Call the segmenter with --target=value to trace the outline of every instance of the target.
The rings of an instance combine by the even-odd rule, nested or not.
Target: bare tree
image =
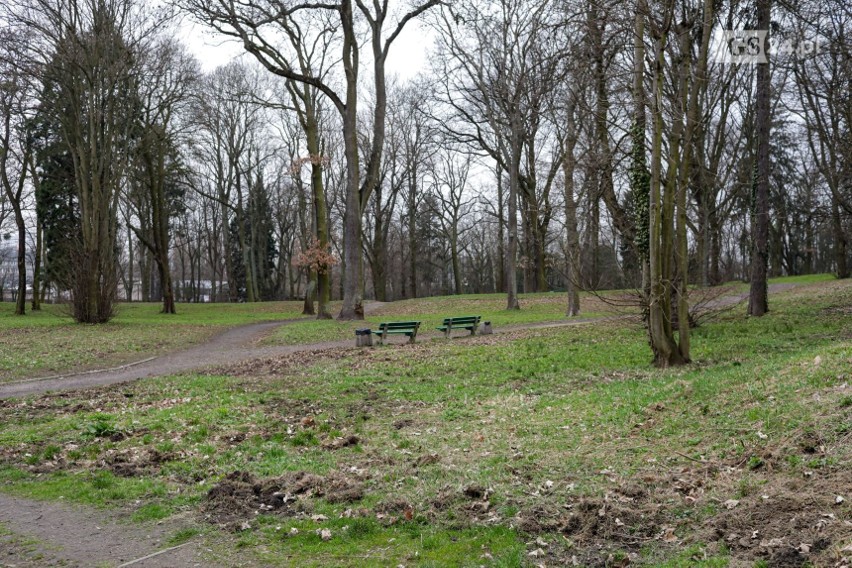
[[[692,159],[693,137],[697,127],[699,95],[705,81],[712,19],[712,2],[704,1],[701,33],[702,41],[697,59],[692,61],[691,37],[696,21],[685,19],[675,25],[675,5],[671,2],[663,2],[661,19],[648,14],[647,3],[639,3],[639,17],[646,14],[654,46],[653,64],[652,147],[651,154],[649,216],[647,307],[648,330],[655,364],[664,367],[690,362],[689,308],[688,301],[687,187]],[[678,40],[671,45],[673,75],[670,87],[672,94],[670,105],[671,124],[667,126],[664,121],[666,56],[668,41],[672,35]],[[637,75],[634,84],[635,126],[644,122],[643,87]],[[668,133],[668,157],[663,181],[663,138]],[[637,71],[644,66],[640,56],[644,49],[638,47],[635,64]],[[634,150],[644,136],[637,131],[634,135]],[[641,175],[641,165],[634,162],[634,175]],[[636,31],[644,29],[642,22],[636,21]],[[644,41],[638,35],[634,41]]]
[[[434,211],[439,221],[441,234],[449,248],[453,274],[454,294],[463,294],[464,290],[460,253],[461,239],[466,231],[471,229],[471,225],[464,225],[465,217],[469,215],[476,198],[469,195],[468,186],[472,160],[472,155],[458,152],[450,146],[446,146],[438,153],[435,166]]]
[[[251,302],[257,300],[257,289],[254,282],[246,231],[244,200],[260,162],[266,157],[268,151],[256,149],[261,140],[266,139],[264,113],[265,106],[256,99],[262,84],[256,69],[241,63],[232,63],[217,69],[202,81],[195,99],[194,121],[197,127],[194,143],[195,161],[199,172],[193,189],[205,198],[215,201],[220,209],[225,270],[227,274],[230,301],[238,301],[238,286],[235,276],[240,270],[246,277],[246,299]],[[235,250],[239,251],[235,259],[231,252]],[[233,221],[235,236],[230,232]]]
[[[771,171],[770,155],[771,89],[769,61],[757,64],[756,123],[757,150],[756,154],[754,211],[752,231],[752,248],[751,281],[748,309],[749,316],[763,316],[768,310],[768,287],[767,283],[769,252],[768,247],[769,217],[769,186]],[[757,14],[757,29],[769,31],[770,25],[771,0],[757,0],[756,6]]]
[[[852,99],[848,94],[852,77],[852,58],[850,60],[848,31],[852,21],[852,14],[834,1],[815,5],[804,4],[806,12],[794,28],[798,39],[808,32],[820,40],[820,49],[809,56],[793,58],[793,68],[799,108],[797,112],[804,122],[807,147],[829,191],[831,224],[834,235],[835,272],[839,278],[848,278],[851,272],[847,262],[849,239],[843,225],[842,218],[852,216],[852,185],[849,181],[852,167]],[[810,22],[816,22],[815,28]]]
[[[145,210],[149,216],[145,224],[151,228],[149,234],[135,227],[134,232],[142,243],[150,250],[158,269],[163,304],[162,313],[176,314],[175,298],[170,265],[171,234],[170,220],[177,213],[176,206],[183,183],[181,179],[184,175],[180,154],[181,137],[189,122],[185,115],[199,74],[197,62],[185,52],[182,46],[171,39],[164,37],[146,52],[142,71],[144,79],[140,84],[139,142],[137,147],[140,182],[146,194],[148,206]]]
[[[453,118],[446,125],[446,130],[458,142],[470,145],[489,156],[508,177],[508,245],[505,259],[508,309],[519,309],[517,277],[518,237],[518,200],[524,197],[527,233],[541,230],[538,215],[541,204],[536,193],[536,169],[540,157],[537,149],[537,136],[548,97],[563,74],[562,28],[553,19],[553,4],[548,0],[501,0],[493,3],[473,3],[442,10],[436,28],[440,35],[441,67],[435,71],[446,79],[442,85],[442,97],[452,110]],[[561,156],[552,157],[543,196],[559,169]],[[537,262],[543,267],[543,238],[531,235],[533,244],[538,238]]]
[[[362,212],[378,182],[385,139],[386,92],[385,64],[390,48],[409,21],[442,1],[428,0],[416,4],[386,29],[392,10],[387,0],[369,5],[361,0],[348,0],[325,4],[298,2],[284,6],[271,0],[251,0],[237,4],[231,0],[180,0],[180,4],[202,22],[213,27],[223,34],[239,39],[247,50],[271,72],[287,79],[307,84],[319,90],[330,100],[342,117],[343,137],[347,167],[346,205],[344,223],[344,297],[339,319],[363,319],[362,294],[361,230]],[[275,38],[282,32],[285,37],[292,34],[292,16],[301,12],[314,10],[332,11],[339,18],[342,53],[341,57],[342,73],[345,79],[345,94],[339,94],[322,75],[304,74],[289,46]],[[356,12],[366,22],[373,59],[374,95],[372,145],[366,162],[365,177],[361,179],[358,137],[358,90],[360,63],[360,46],[356,21]]]
[[[73,293],[74,317],[81,322],[99,323],[109,320],[113,316],[116,281],[115,250],[119,188],[126,171],[133,143],[133,117],[137,109],[137,92],[136,55],[151,31],[162,22],[134,0],[67,0],[60,2],[33,0],[12,5],[10,19],[15,25],[27,29],[33,39],[28,55],[43,70],[41,111],[50,115],[59,124],[62,140],[73,158],[74,182],[80,209],[81,242],[76,252]]]
[[[17,230],[17,289],[15,315],[24,315],[26,310],[27,269],[26,264],[26,223],[23,212],[28,167],[32,150],[25,131],[25,116],[28,100],[32,94],[30,87],[30,76],[20,66],[20,53],[15,53],[15,46],[22,44],[22,38],[4,30],[0,35],[0,67],[0,180],[8,203],[11,207]]]

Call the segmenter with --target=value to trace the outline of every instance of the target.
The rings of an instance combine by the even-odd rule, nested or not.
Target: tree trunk
[[[26,258],[26,227],[19,200],[14,200],[12,203],[18,235],[17,267],[18,271],[17,296],[16,300],[15,315],[25,315],[26,311],[26,289],[27,281]]]
[[[598,253],[600,233],[599,174],[595,166],[591,165],[587,169],[587,176],[584,181],[586,205],[586,229],[584,237],[582,272],[585,279],[584,284],[587,289],[597,289],[600,284],[600,276],[598,270]]]
[[[721,284],[723,279],[721,269],[722,242],[721,225],[718,213],[714,205],[708,212],[708,221],[710,236],[709,267],[709,281],[710,285],[717,285]]]
[[[169,212],[164,185],[166,178],[164,155],[158,160],[157,179],[153,181],[151,188],[153,205],[152,207],[154,236],[155,241],[153,252],[158,265],[163,305],[161,312],[165,314],[176,314],[175,298],[170,265]]]
[[[316,152],[317,159],[312,161],[312,175],[311,180],[313,193],[314,211],[314,224],[316,236],[323,251],[327,250],[330,245],[327,205],[323,181],[323,176],[321,160],[321,152]],[[318,272],[316,277],[318,305],[317,319],[332,319],[329,309],[331,290],[331,266]],[[317,150],[321,149],[317,139]],[[309,136],[309,149],[311,144]]]
[[[18,276],[15,315],[26,315],[26,226],[22,211],[22,195],[26,181],[27,167],[31,162],[31,148],[29,143],[24,144],[23,153],[17,179],[14,184],[10,180],[8,171],[11,142],[13,134],[12,117],[12,106],[5,106],[3,110],[4,117],[2,135],[0,139],[0,176],[2,180],[3,190],[12,208],[18,235],[17,264]]]
[[[509,185],[508,220],[508,248],[506,260],[506,277],[508,286],[507,299],[507,310],[520,310],[520,305],[518,300],[517,281],[518,224],[517,215],[517,200],[519,191],[521,152],[522,154],[522,142],[520,117],[513,115],[511,128]]]
[[[343,303],[337,319],[344,320],[364,320],[362,300],[362,258],[361,249],[362,219],[357,118],[358,46],[355,34],[351,0],[343,0],[340,8],[343,31],[343,62],[346,81],[346,101],[343,113],[343,127],[344,149],[346,160],[346,184],[344,222],[344,264],[342,272]],[[379,121],[377,115],[373,120]]]
[[[847,262],[847,238],[843,226],[841,215],[840,208],[836,199],[832,199],[832,221],[834,233],[835,249],[836,276],[841,279],[849,278],[850,274]]]
[[[634,117],[631,135],[631,163],[629,173],[630,184],[635,208],[635,226],[634,239],[641,266],[641,290],[643,318],[648,326],[651,293],[650,252],[650,238],[649,234],[650,174],[647,167],[646,144],[647,119],[646,114],[646,96],[644,87],[645,71],[645,22],[647,3],[642,1],[634,17],[634,63],[632,92]]]
[[[312,237],[316,237],[316,228],[315,223],[308,224],[308,203],[304,185],[299,174],[295,180],[295,184],[298,191],[298,220],[299,224],[300,240],[305,250],[312,246]],[[314,298],[316,287],[316,272],[309,267],[304,267],[298,272],[301,274],[303,270],[307,280],[305,290],[302,315],[315,315],[314,302]],[[294,100],[294,104],[298,104],[298,100]],[[303,128],[307,132],[307,126]],[[308,153],[312,153],[310,149]],[[311,215],[312,218],[316,215]]]
[[[43,229],[40,220],[36,219],[36,246],[34,254],[33,288],[31,304],[32,311],[37,311],[41,310],[41,300],[40,291],[42,286],[41,275],[41,267],[43,243]]]
[[[754,316],[763,316],[768,310],[767,270],[769,257],[768,244],[769,210],[769,182],[771,170],[769,140],[771,115],[770,102],[770,68],[768,63],[757,63],[756,98],[756,133],[757,143],[756,186],[754,200],[754,220],[752,230],[751,284],[749,297],[748,314]],[[767,42],[770,20],[771,0],[757,0],[757,30],[767,30]]]
[[[416,168],[412,172],[409,184],[407,227],[409,248],[409,276],[408,297],[413,298],[418,298],[417,289],[418,241],[417,237],[416,212],[416,187],[417,181]]]
[[[650,287],[648,328],[655,366],[666,367],[682,363],[679,351],[672,335],[671,322],[671,288],[670,284],[671,230],[672,219],[668,204],[672,192],[667,188],[665,199],[661,192],[662,186],[663,91],[665,35],[655,38],[654,71],[653,137],[652,142],[650,198],[649,209],[649,263]]]
[[[47,282],[43,282],[41,277],[42,267],[42,261],[44,253],[44,230],[41,219],[36,212],[36,245],[34,257],[33,292],[31,307],[32,311],[40,311],[44,293],[41,288],[46,288]],[[35,162],[33,158],[33,153],[30,153],[29,159],[26,163],[30,170],[34,196],[40,193],[39,186],[40,180],[35,168]]]
[[[370,243],[370,266],[373,283],[373,287],[376,300],[383,302],[387,301],[387,246],[385,236],[386,226],[389,221],[385,219],[381,206],[382,198],[382,188],[378,186],[374,192],[375,197],[374,202],[375,212],[372,229],[373,233],[372,243]]]
[[[463,281],[462,277],[458,246],[458,240],[457,229],[454,228],[451,237],[450,250],[451,248],[451,257],[454,279],[454,294],[459,295],[464,293],[463,286]]]
[[[253,265],[247,240],[245,217],[246,213],[243,206],[241,176],[238,170],[236,187],[237,203],[235,211],[235,217],[237,225],[237,232],[238,244],[240,248],[240,258],[242,262],[245,276],[246,292],[246,301],[250,303],[256,302],[255,288],[252,269]]]
[[[575,114],[576,101],[571,95],[566,114],[566,136],[563,160],[564,194],[567,241],[567,286],[568,304],[566,314],[570,318],[579,315],[580,309],[579,287],[580,283],[580,250],[577,215],[577,201],[575,195],[574,177],[576,166],[576,159],[574,153],[577,141],[577,134]]]
[[[500,293],[508,293],[506,273],[505,237],[504,230],[504,207],[503,184],[503,176],[499,165],[496,171],[497,179],[497,215],[498,231],[497,246],[498,266],[501,267],[497,272],[497,291]]]
[[[134,275],[135,270],[134,261],[134,252],[135,248],[133,244],[134,236],[132,230],[128,229],[128,254],[127,283],[125,293],[126,302],[133,302]]]
[[[308,269],[306,270],[307,278],[307,283],[305,291],[305,295],[302,315],[315,315],[314,302],[314,298],[316,290],[316,272]]]

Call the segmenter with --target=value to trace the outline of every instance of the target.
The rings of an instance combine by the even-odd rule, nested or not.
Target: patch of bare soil
[[[235,471],[208,491],[204,505],[204,511],[211,522],[232,530],[246,530],[251,528],[251,520],[259,513],[274,513],[286,516],[308,516],[313,510],[313,499],[321,498],[331,503],[352,503],[364,498],[363,480],[339,473],[332,473],[327,476],[321,476],[305,472],[292,472],[276,478],[259,479],[249,472]]]
[[[210,370],[210,374],[240,377],[256,377],[285,376],[293,373],[319,361],[339,360],[361,352],[336,346],[331,348],[304,350],[276,356],[245,360],[238,363],[219,366]]]
[[[646,475],[637,483],[621,480],[622,485],[599,498],[559,499],[540,498],[534,503],[520,504],[520,511],[510,523],[536,540],[528,543],[538,559],[548,564],[592,566],[626,566],[639,558],[640,551],[652,543],[657,550],[675,552],[694,544],[705,546],[707,555],[727,550],[734,566],[752,566],[760,560],[773,567],[826,566],[844,568],[852,567],[852,510],[847,501],[852,485],[852,471],[846,470],[813,473],[799,479],[786,474],[768,472],[754,482],[758,490],[738,499],[723,499],[722,495],[734,495],[743,478],[743,470],[708,466],[687,468],[664,475]],[[435,502],[436,509],[449,507],[446,497]],[[560,537],[548,543],[544,538]]]
[[[812,479],[787,479],[769,478],[758,494],[748,496],[736,504],[732,501],[717,514],[707,520],[698,535],[707,542],[725,543],[733,559],[752,562],[765,559],[772,567],[795,567],[807,565],[840,566],[852,564],[852,511],[846,501],[852,486],[852,471],[840,470]]]
[[[111,471],[115,474],[122,477],[131,477],[154,474],[158,473],[163,463],[178,459],[179,455],[175,453],[164,453],[154,449],[142,450],[134,449],[118,451],[108,450],[100,461],[98,465]]]

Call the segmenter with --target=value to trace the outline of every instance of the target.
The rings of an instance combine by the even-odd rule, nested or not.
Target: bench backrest
[[[457,317],[445,318],[443,321],[443,325],[472,324],[478,324],[482,316],[464,316],[462,317]]]
[[[409,322],[391,322],[381,323],[379,326],[380,330],[395,330],[414,329],[418,329],[421,323],[422,322],[416,321],[411,321]]]

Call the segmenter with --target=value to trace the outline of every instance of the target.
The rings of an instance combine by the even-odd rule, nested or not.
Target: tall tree
[[[213,27],[221,33],[240,39],[246,50],[271,72],[284,78],[314,86],[329,99],[341,115],[347,169],[344,224],[344,255],[343,302],[339,319],[363,319],[361,227],[363,210],[378,181],[385,139],[386,95],[385,63],[391,47],[409,21],[438,4],[441,0],[427,0],[416,3],[393,23],[388,21],[393,14],[389,1],[368,3],[358,0],[342,0],[337,3],[296,2],[283,7],[280,3],[270,0],[251,0],[237,4],[229,0],[181,0],[180,4],[202,22]],[[300,12],[314,10],[332,11],[339,20],[342,74],[344,78],[344,94],[338,93],[323,75],[305,74],[298,64],[290,47],[277,38],[291,34],[292,17]],[[372,142],[365,166],[365,176],[361,178],[358,126],[359,79],[361,46],[358,30],[358,21],[363,21],[369,31],[368,40],[373,58],[374,97]]]
[[[543,267],[543,238],[531,234],[547,225],[538,223],[539,200],[536,194],[536,169],[540,164],[541,155],[536,149],[542,113],[564,70],[563,28],[554,20],[554,5],[548,0],[501,0],[493,3],[477,2],[444,8],[436,25],[438,31],[441,67],[434,72],[442,76],[441,96],[450,108],[452,116],[443,126],[454,139],[488,155],[508,177],[507,231],[508,241],[505,262],[508,309],[519,309],[517,277],[519,199],[524,199],[527,231],[537,249],[538,263]],[[559,170],[560,156],[555,156],[545,179],[551,182]],[[543,184],[546,193],[549,184]]]
[[[144,211],[150,215],[145,224],[151,228],[149,233],[134,229],[140,241],[150,250],[158,269],[163,304],[162,313],[176,314],[175,298],[170,265],[171,233],[171,219],[179,212],[176,208],[183,185],[180,179],[183,174],[179,149],[181,132],[189,122],[180,114],[188,108],[198,75],[197,63],[185,52],[183,47],[172,39],[164,37],[145,52],[142,66],[143,80],[140,85],[139,139],[136,149],[140,182],[146,194],[148,206]]]
[[[116,262],[115,258],[119,189],[126,170],[134,140],[134,121],[130,119],[137,113],[137,50],[151,28],[160,23],[132,0],[70,0],[58,4],[48,0],[34,0],[17,7],[12,20],[35,36],[33,49],[29,52],[44,69],[41,111],[51,115],[59,127],[60,139],[72,158],[74,186],[80,213],[81,241],[74,254],[72,292],[74,317],[79,322],[100,323],[109,320],[113,316],[116,287]]]
[[[834,271],[839,278],[848,278],[852,272],[847,259],[852,239],[850,231],[844,227],[843,218],[852,218],[852,159],[852,99],[848,94],[852,80],[849,31],[852,26],[852,14],[845,5],[832,1],[827,3],[803,4],[801,13],[794,13],[793,17],[798,20],[794,27],[798,37],[815,36],[819,41],[819,49],[808,56],[799,56],[793,59],[794,82],[798,104],[797,113],[804,123],[807,146],[818,171],[828,188],[831,225],[834,238]]]
[[[458,294],[464,293],[464,279],[461,266],[461,238],[472,226],[463,224],[466,216],[470,213],[475,198],[465,196],[469,191],[468,187],[472,158],[469,154],[459,153],[447,145],[438,155],[435,166],[435,198],[433,202],[437,208],[435,213],[439,223],[442,237],[449,247],[454,286],[453,293]]]
[[[712,1],[703,2],[701,32],[702,41],[698,57],[693,60],[691,41],[696,21],[687,19],[674,24],[675,4],[667,1],[663,3],[662,18],[657,19],[650,14],[646,3],[640,1],[638,14],[647,16],[654,48],[653,65],[652,141],[648,217],[648,279],[646,295],[647,325],[655,364],[662,367],[690,362],[690,327],[687,290],[688,278],[687,203],[686,197],[692,159],[693,138],[697,127],[699,94],[705,82],[712,16]],[[642,84],[634,74],[634,127],[644,120]],[[644,183],[641,156],[633,156],[634,190],[641,190]],[[670,85],[666,88],[667,52],[672,56]],[[663,158],[663,139],[667,135],[668,151],[664,181]],[[643,137],[638,131],[633,134],[634,153]],[[637,49],[634,64],[637,70],[643,65],[638,58],[645,49]],[[665,106],[669,106],[670,125],[665,122]],[[637,21],[634,29],[641,30],[644,26]],[[666,90],[673,94],[668,102],[665,96]],[[678,39],[669,44],[671,35]]]
[[[25,129],[26,125],[25,115],[30,95],[30,77],[20,66],[21,57],[16,57],[15,49],[23,39],[5,31],[0,31],[0,93],[0,184],[13,213],[17,232],[17,287],[15,315],[24,315],[26,310],[27,273],[26,260],[26,223],[23,212],[27,174],[32,148]]]
[[[769,221],[769,186],[771,173],[770,150],[771,94],[770,65],[768,61],[757,64],[756,77],[756,137],[757,141],[753,206],[751,280],[748,307],[748,314],[754,316],[762,316],[769,310],[768,301]],[[766,31],[766,42],[769,38],[771,0],[756,0],[757,16],[757,29]],[[768,43],[764,43],[763,53],[768,54]]]

